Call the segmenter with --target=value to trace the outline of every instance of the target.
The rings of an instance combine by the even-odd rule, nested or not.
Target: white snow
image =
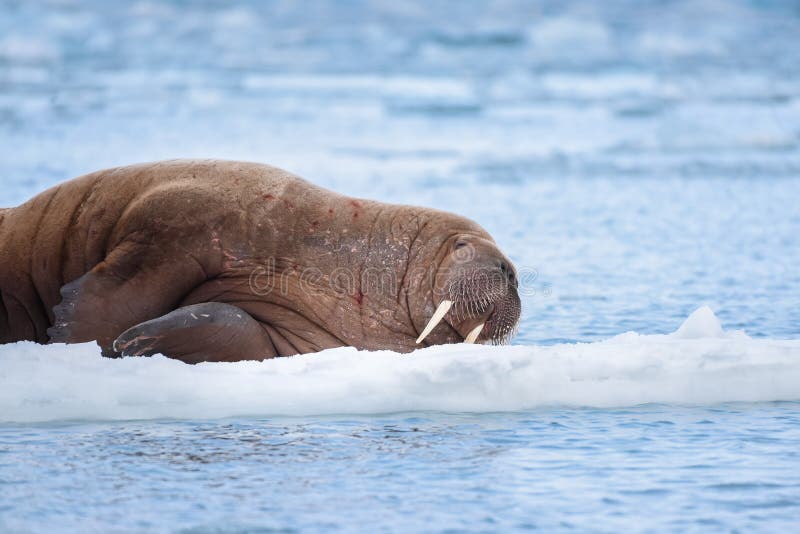
[[[622,407],[646,403],[703,404],[744,401],[800,401],[800,340],[781,341],[750,338],[741,332],[724,332],[710,308],[704,307],[693,313],[675,333],[666,335],[641,335],[629,332],[601,342],[542,346],[516,346],[496,347],[457,345],[428,348],[406,355],[389,352],[362,352],[349,348],[263,362],[209,363],[192,366],[159,356],[151,358],[104,359],[95,344],[39,346],[28,342],[0,347],[0,422],[33,422],[59,420],[122,420],[133,419],[388,413],[410,411],[481,412],[512,411],[552,406]]]

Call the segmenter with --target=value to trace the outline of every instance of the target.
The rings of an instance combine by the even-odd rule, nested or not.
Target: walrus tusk
[[[417,339],[415,343],[420,344],[424,339],[442,319],[449,310],[453,303],[451,300],[443,300],[440,304],[427,324],[423,331]]]
[[[477,339],[485,325],[485,323],[481,323],[472,330],[468,334],[463,342],[470,344],[474,344]]]

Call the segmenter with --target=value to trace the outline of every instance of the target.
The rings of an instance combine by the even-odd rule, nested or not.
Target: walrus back
[[[315,206],[328,216],[327,204],[333,193],[325,191],[288,172],[262,164],[205,160],[173,160],[103,170],[65,182],[38,195],[22,205],[0,210],[0,343],[28,340],[44,343],[50,341],[47,331],[54,323],[53,308],[61,302],[61,288],[80,278],[106,259],[111,251],[131,234],[138,240],[144,227],[159,229],[165,224],[171,224],[179,233],[187,228],[221,229],[237,238],[248,235],[265,243],[259,253],[267,255],[277,253],[270,237],[244,221],[247,214],[275,212],[273,234],[290,234],[297,220],[290,215],[296,207],[288,198],[279,203],[275,199],[294,195],[302,200],[304,209]],[[214,249],[215,234],[209,230],[207,237],[209,250]],[[352,203],[364,207],[367,202]]]
[[[20,206],[0,209],[0,343],[28,340],[45,343],[49,340],[47,332],[54,320],[53,309],[61,300],[60,290],[64,285],[81,277],[104,260],[114,243],[114,231],[120,227],[128,210],[144,197],[179,181],[190,181],[192,189],[205,190],[224,183],[226,177],[232,177],[231,184],[240,177],[261,175],[273,170],[265,166],[209,161],[170,161],[135,165],[103,170],[70,180],[41,193]]]

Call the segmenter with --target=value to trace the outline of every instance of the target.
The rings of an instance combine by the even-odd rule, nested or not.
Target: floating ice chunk
[[[678,339],[690,339],[713,338],[724,337],[725,334],[718,319],[709,306],[702,306],[693,312],[671,336]]]
[[[418,411],[470,412],[516,411],[549,406],[621,407],[649,403],[695,404],[800,400],[800,342],[756,339],[723,332],[713,312],[705,306],[693,313],[675,333],[666,335],[624,334],[603,342],[536,346],[510,346],[498,347],[463,344],[431,347],[403,355],[389,351],[370,352],[344,348],[262,362],[206,363],[193,366],[163,357],[105,359],[94,344],[40,346],[29,342],[0,346],[0,421],[31,422],[61,420],[112,420],[172,418],[216,418],[238,416],[296,416],[334,414],[373,414]]]

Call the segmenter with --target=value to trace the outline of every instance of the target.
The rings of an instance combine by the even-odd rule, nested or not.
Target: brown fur
[[[465,218],[435,210],[392,205],[346,197],[318,187],[277,168],[253,163],[189,160],[144,164],[95,172],[54,187],[18,207],[0,211],[0,343],[29,340],[41,343],[98,341],[106,355],[147,354],[163,350],[184,361],[253,359],[309,352],[346,345],[367,349],[414,350],[416,338],[442,297],[432,287],[440,266],[452,253],[448,244],[460,237],[470,239],[481,258],[509,263],[482,228]],[[470,325],[453,320],[437,327],[425,344],[460,342]],[[395,283],[371,286],[374,276],[394,276]],[[191,340],[203,340],[202,346],[180,351]]]

